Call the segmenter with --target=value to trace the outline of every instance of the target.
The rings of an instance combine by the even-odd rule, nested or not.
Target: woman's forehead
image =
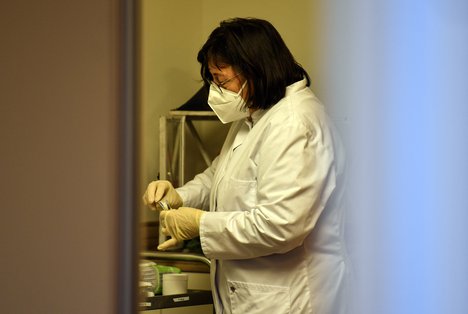
[[[224,62],[222,62],[219,60],[209,60],[208,65],[209,70],[222,70],[227,68],[231,66],[230,65]]]
[[[210,65],[209,63],[208,68],[209,72],[213,75],[219,74],[230,75],[231,72],[234,72],[233,66],[226,64]]]

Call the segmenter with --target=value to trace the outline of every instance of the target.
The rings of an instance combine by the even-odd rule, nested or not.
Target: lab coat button
[[[233,294],[236,290],[236,288],[232,286],[230,286],[230,289]]]

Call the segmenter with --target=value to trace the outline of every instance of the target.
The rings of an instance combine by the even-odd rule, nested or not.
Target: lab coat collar
[[[308,79],[304,78],[303,79],[292,84],[286,87],[285,97],[286,97],[299,91],[307,87],[307,80]]]
[[[286,97],[295,93],[307,87],[307,80],[308,79],[304,78],[303,79],[292,84],[286,87],[285,97]],[[262,109],[257,109],[257,110],[252,113],[251,113],[249,117],[245,119],[245,122],[249,125],[250,129],[262,118],[269,109],[266,110]]]
[[[262,109],[258,109],[256,110],[250,114],[250,115],[246,120],[246,122],[249,126],[251,129],[260,119],[267,111],[267,110]]]

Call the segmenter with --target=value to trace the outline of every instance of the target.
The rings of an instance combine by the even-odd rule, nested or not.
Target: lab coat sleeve
[[[203,172],[195,176],[194,179],[188,182],[183,186],[176,189],[183,201],[183,206],[197,208],[208,211],[209,209],[210,194],[212,183],[213,177],[217,167],[218,163],[219,157],[216,157],[210,166]]]
[[[307,236],[315,226],[335,186],[333,147],[328,128],[318,119],[304,122],[291,119],[285,122],[272,123],[264,133],[264,138],[259,141],[259,150],[254,161],[257,165],[256,192],[257,203],[255,207],[245,210],[236,210],[229,212],[210,212],[202,216],[200,230],[202,249],[207,257],[221,259],[245,259],[287,252],[301,245]]]

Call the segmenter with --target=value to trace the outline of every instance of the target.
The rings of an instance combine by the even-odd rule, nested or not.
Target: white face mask
[[[247,109],[245,106],[245,101],[240,95],[245,86],[247,82],[246,80],[242,86],[238,93],[233,92],[217,86],[213,83],[211,84],[209,93],[208,102],[209,105],[221,121],[224,124],[244,118],[248,117],[249,114]]]

